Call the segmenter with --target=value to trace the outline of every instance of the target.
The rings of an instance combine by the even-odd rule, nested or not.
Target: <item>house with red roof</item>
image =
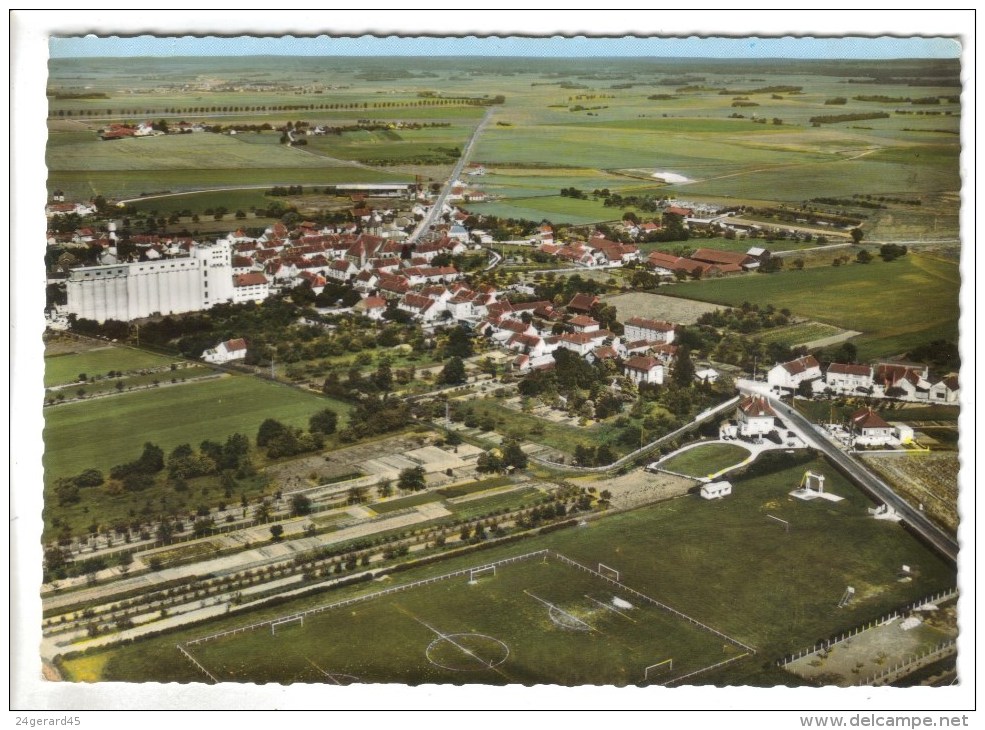
[[[260,272],[245,273],[233,277],[233,303],[253,302],[260,303],[269,296],[269,284],[266,276]]]
[[[838,393],[866,393],[871,391],[874,383],[873,376],[873,369],[871,365],[831,363],[826,370],[824,381],[829,389]]]
[[[819,362],[811,354],[792,361],[778,364],[769,370],[767,376],[767,382],[771,387],[792,390],[796,390],[802,382],[822,379],[822,375]]]
[[[356,303],[353,308],[355,312],[363,314],[373,320],[381,320],[387,309],[387,301],[381,297],[373,296],[369,296]]]
[[[894,439],[894,427],[888,423],[877,413],[871,408],[864,408],[853,413],[849,418],[848,428],[854,445],[875,446],[886,445],[892,443]]]
[[[655,357],[635,355],[626,359],[623,363],[623,372],[633,382],[638,385],[642,383],[651,384],[662,384],[664,380],[664,366]]]
[[[760,438],[776,429],[776,414],[766,398],[761,396],[748,396],[739,403],[735,413],[738,434],[747,438]]]
[[[630,317],[624,324],[624,337],[627,342],[642,340],[652,343],[670,344],[675,339],[675,328],[672,323],[660,320],[656,320],[640,317]]]
[[[567,310],[570,312],[586,314],[590,314],[593,307],[600,302],[599,297],[588,294],[580,293],[574,295],[571,300],[566,306]]]
[[[245,339],[238,338],[219,343],[216,347],[205,350],[202,355],[202,359],[210,363],[221,364],[237,360],[241,360],[245,358],[247,354],[247,345]]]
[[[930,386],[928,393],[929,400],[940,403],[958,403],[960,396],[959,384],[957,375],[949,375]]]

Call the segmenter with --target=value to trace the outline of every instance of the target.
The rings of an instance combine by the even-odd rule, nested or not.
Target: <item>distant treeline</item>
[[[808,121],[813,125],[830,124],[835,123],[857,121],[875,119],[890,118],[890,114],[883,112],[875,112],[871,113],[862,113],[835,115],[823,115],[811,117]]]
[[[50,92],[47,94],[57,100],[71,100],[94,99],[107,99],[109,98],[107,94],[100,92]]]
[[[920,105],[932,105],[942,103],[960,103],[960,96],[956,95],[944,95],[915,98],[909,97],[893,97],[881,95],[860,95],[852,97],[855,101],[886,103],[908,103]]]
[[[115,110],[118,116],[151,116],[161,114],[196,114],[245,113],[261,113],[297,111],[376,109],[400,107],[471,106],[491,106],[505,103],[505,98],[502,94],[494,97],[455,97],[383,102],[360,102],[342,103],[266,105],[252,106],[210,106],[127,109]],[[80,116],[114,116],[114,109],[96,110],[69,110],[52,111],[51,116],[65,117]],[[89,98],[108,98],[106,97],[85,97]]]
[[[797,94],[802,92],[803,87],[799,86],[780,85],[776,85],[750,89],[752,90],[737,90],[723,89],[718,92],[721,95],[750,94],[773,93],[782,93]]]

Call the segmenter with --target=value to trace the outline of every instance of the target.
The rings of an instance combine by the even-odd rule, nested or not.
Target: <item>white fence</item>
[[[819,643],[789,655],[778,661],[777,665],[784,668],[789,664],[802,658],[829,648],[854,637],[866,631],[902,617],[920,606],[951,600],[959,595],[957,587],[938,593],[926,598],[913,602],[895,610],[891,613],[858,626],[843,633],[834,638]]]
[[[879,674],[860,681],[858,686],[877,686],[891,681],[905,675],[918,668],[917,664],[924,665],[929,664],[956,651],[956,638],[942,642],[918,655],[913,655],[905,658],[893,666],[888,668]]]
[[[176,648],[181,652],[194,664],[215,683],[218,684],[219,680],[213,675],[200,663],[181,645],[177,643]]]

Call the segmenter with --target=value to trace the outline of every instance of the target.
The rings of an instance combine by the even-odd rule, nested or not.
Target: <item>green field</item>
[[[144,443],[148,441],[155,443],[167,452],[180,444],[189,443],[196,446],[205,439],[222,440],[237,431],[253,439],[261,422],[269,417],[297,426],[307,427],[308,418],[316,411],[327,407],[345,415],[350,407],[343,403],[247,376],[232,377],[55,406],[46,410],[44,466],[48,483],[58,477],[69,476],[91,467],[107,471],[113,466],[137,458]]]
[[[749,457],[750,452],[743,447],[731,444],[707,444],[709,445],[695,447],[660,463],[660,468],[680,474],[698,477],[706,477],[721,470],[739,463]]]
[[[503,218],[517,218],[540,221],[547,220],[555,224],[561,223],[582,224],[617,220],[621,219],[623,212],[622,208],[605,207],[602,200],[585,200],[568,198],[557,195],[546,195],[526,198],[510,198],[499,202],[483,203],[471,203],[466,206],[470,212],[481,215],[492,215]]]
[[[79,374],[85,374],[89,377],[104,376],[110,371],[129,371],[166,366],[177,360],[141,350],[123,347],[107,346],[82,352],[45,358],[45,370],[44,383],[46,387],[77,382]]]
[[[480,578],[471,586],[467,573],[424,587],[393,593],[306,617],[304,625],[283,625],[275,635],[268,627],[243,634],[185,647],[221,681],[331,682],[327,675],[341,675],[338,680],[367,682],[516,684],[548,681],[562,685],[642,683],[645,666],[673,657],[673,669],[666,668],[651,681],[667,681],[745,652],[732,644],[723,650],[721,638],[555,558],[538,557],[498,567],[495,575]],[[323,637],[344,635],[358,639],[358,648]],[[626,602],[625,608],[612,605],[615,598]],[[257,656],[267,657],[258,667]]]
[[[584,527],[565,530],[401,573],[400,584],[548,547],[593,568],[599,561],[620,571],[621,581],[757,649],[757,656],[738,662],[739,669],[701,675],[691,683],[739,681],[744,684],[774,684],[792,681],[769,670],[774,659],[953,584],[956,572],[898,525],[870,519],[865,509],[872,504],[824,462],[818,461],[752,479],[735,481],[735,491],[727,499],[710,502],[691,496],[605,517]],[[613,652],[664,639],[663,631],[648,636],[642,622],[632,626],[630,647],[609,640],[605,648],[595,645],[590,632],[559,632],[544,611],[530,620],[518,621],[539,604],[516,590],[497,592],[508,581],[506,569],[472,587],[463,580],[397,593],[392,603],[372,602],[321,615],[338,631],[323,641],[310,641],[313,618],[302,627],[285,627],[274,645],[269,628],[231,639],[226,646],[208,642],[191,647],[197,659],[215,669],[230,672],[240,681],[329,681],[300,655],[282,649],[306,644],[307,655],[326,671],[393,681],[424,681],[435,676],[423,653],[436,636],[395,608],[394,603],[443,632],[487,633],[509,644],[519,663],[502,667],[513,678],[558,681],[547,672],[564,671],[574,681],[620,681],[619,674],[593,680],[589,662],[570,660],[570,668],[558,670],[549,654],[569,650],[553,642],[557,637],[600,652],[598,660],[612,663]],[[64,668],[69,679],[145,681],[201,681],[206,678],[173,647],[222,630],[294,613],[396,584],[389,579],[384,583],[355,586],[236,616],[65,661]],[[803,502],[787,496],[807,469],[826,475],[826,490],[844,497],[843,502]],[[542,581],[540,597],[583,611],[578,596],[592,595],[576,573],[567,596],[567,581]],[[680,661],[705,653],[704,637],[675,622],[675,632],[688,642]],[[507,681],[500,674],[461,672],[442,682]],[[836,606],[847,584],[856,587],[856,600],[843,609]],[[896,581],[901,563],[916,568],[911,583]],[[769,521],[766,513],[791,521],[790,533]],[[379,634],[390,639],[379,652],[368,649]],[[600,628],[618,627],[624,619],[613,613]],[[244,661],[252,666],[251,674],[241,674]],[[667,657],[641,658],[648,665]],[[292,631],[306,638],[289,642]],[[723,658],[720,639],[713,652]],[[521,645],[513,637],[526,630]],[[638,681],[631,671],[623,681]]]
[[[834,326],[817,322],[802,322],[792,325],[768,330],[759,335],[764,342],[771,343],[777,342],[792,347],[820,339],[836,335],[844,330]]]
[[[857,330],[864,333],[853,340],[862,359],[894,355],[920,344],[936,339],[957,337],[959,309],[957,295],[961,282],[957,263],[911,253],[901,259],[886,264],[877,258],[870,264],[852,264],[763,275],[755,274],[723,279],[687,283],[665,289],[665,294],[736,307],[747,301],[762,306],[772,304],[778,309],[788,308],[796,315],[845,329]]]

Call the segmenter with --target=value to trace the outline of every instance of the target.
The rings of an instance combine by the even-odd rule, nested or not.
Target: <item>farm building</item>
[[[703,484],[700,489],[700,496],[707,500],[716,499],[720,499],[732,493],[733,488],[730,482],[726,481],[720,481]]]

